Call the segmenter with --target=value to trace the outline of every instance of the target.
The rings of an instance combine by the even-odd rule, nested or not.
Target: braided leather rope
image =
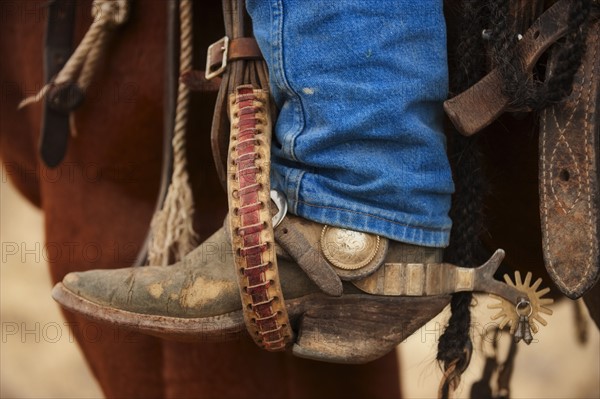
[[[255,89],[247,84],[238,87],[229,97],[229,106],[231,126],[228,171],[229,222],[232,244],[246,326],[250,334],[257,344],[267,350],[273,351],[284,350],[288,342],[292,342],[293,334],[290,325],[279,280],[270,207],[270,184],[269,180],[270,164],[271,124],[269,114],[269,95],[267,91]]]

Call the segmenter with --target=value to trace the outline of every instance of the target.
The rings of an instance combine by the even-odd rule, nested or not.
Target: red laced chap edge
[[[262,211],[269,205],[264,199],[269,199],[269,185],[260,183],[260,177],[266,175],[268,180],[269,170],[263,170],[259,164],[260,156],[258,149],[262,146],[268,146],[270,141],[263,135],[271,133],[260,130],[265,124],[257,115],[266,115],[265,105],[256,94],[254,87],[245,85],[237,88],[235,95],[235,103],[239,108],[233,119],[231,138],[231,164],[236,172],[230,178],[229,184],[230,200],[230,217],[235,227],[232,231],[235,254],[236,266],[239,270],[239,282],[247,329],[257,344],[266,350],[273,351],[284,350],[293,337],[278,278],[274,242],[265,242],[264,237],[273,237],[273,234],[264,234],[265,230],[272,229],[270,213]],[[268,147],[266,154],[271,154]]]

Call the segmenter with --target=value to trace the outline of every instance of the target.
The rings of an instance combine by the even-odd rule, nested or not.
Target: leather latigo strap
[[[599,230],[600,226],[599,205],[600,200],[598,158],[600,122],[600,32],[600,23],[597,19],[589,28],[587,42],[587,52],[575,77],[572,94],[562,103],[549,107],[541,114],[540,129],[540,168],[539,173],[540,195],[540,209],[544,257],[548,272],[562,292],[570,298],[578,298],[594,285],[600,276]]]
[[[250,334],[257,344],[267,350],[273,351],[284,350],[287,343],[293,339],[293,333],[291,329],[278,275],[277,260],[271,216],[270,183],[269,179],[270,161],[271,129],[269,95],[267,91],[254,88],[250,85],[241,85],[229,96],[230,132],[230,142],[228,164],[228,188],[230,233],[246,325]]]

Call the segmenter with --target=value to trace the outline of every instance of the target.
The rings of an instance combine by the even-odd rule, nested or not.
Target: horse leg
[[[47,1],[2,2],[2,22],[0,26],[0,53],[5,55],[0,63],[0,75],[2,79],[2,99],[0,103],[2,144],[0,149],[6,173],[28,200],[42,208],[46,217],[45,226],[52,278],[59,282],[67,272],[85,268],[129,266],[129,261],[115,262],[115,243],[131,243],[137,247],[144,234],[153,209],[153,197],[158,176],[156,170],[145,184],[149,186],[145,198],[132,197],[131,192],[139,192],[140,182],[132,181],[127,188],[113,179],[117,169],[110,167],[111,159],[97,161],[88,154],[104,150],[114,151],[106,137],[114,126],[96,122],[93,129],[79,124],[80,137],[71,141],[71,147],[63,166],[55,170],[46,169],[38,164],[37,145],[41,120],[41,106],[37,105],[17,111],[18,102],[42,87],[42,50]],[[109,326],[90,322],[70,314],[65,314],[92,370],[106,395],[110,397],[156,397],[162,394],[161,348],[159,340],[142,335],[124,334]],[[110,108],[120,106],[113,103],[115,91],[126,87],[105,87],[104,95],[98,92],[92,94],[83,110],[97,111],[105,116],[111,114],[112,109],[97,110],[102,101]],[[89,16],[90,1],[78,4],[77,16]],[[77,39],[80,39],[87,26],[89,20],[78,23]],[[132,160],[122,170],[121,174],[128,174],[131,165],[141,165],[140,160]],[[160,124],[160,108],[148,123]],[[123,135],[127,141],[129,136],[116,129],[115,133]],[[152,145],[160,149],[159,137]],[[160,156],[158,149],[153,156],[159,160]],[[131,223],[116,222],[129,219]],[[140,209],[137,215],[130,210]]]
[[[248,338],[239,341],[215,344],[186,344],[174,342],[165,342],[164,349],[166,397],[172,398],[187,397],[191,393],[210,392],[211,397],[230,398],[251,398],[258,397],[291,398],[400,398],[399,372],[395,353],[393,352],[374,362],[363,365],[343,365],[312,361],[294,357],[289,354],[276,354],[262,351]]]

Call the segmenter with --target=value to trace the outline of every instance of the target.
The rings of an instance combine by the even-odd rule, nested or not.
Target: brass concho
[[[373,260],[377,253],[380,245],[380,237],[377,235],[354,231],[342,228],[327,226],[323,227],[321,235],[321,249],[326,259],[333,265],[341,269],[348,270],[357,270],[367,265]]]

